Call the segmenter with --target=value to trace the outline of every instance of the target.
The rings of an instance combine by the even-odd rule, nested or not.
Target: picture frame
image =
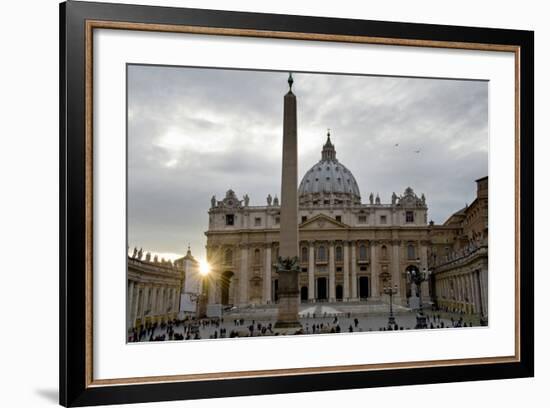
[[[281,15],[70,1],[60,4],[60,405],[81,406],[315,391],[527,377],[534,375],[534,33],[529,31]],[[156,32],[221,36],[225,38],[256,38],[327,42],[334,44],[368,44],[426,49],[474,50],[514,53],[515,61],[515,150],[514,167],[515,245],[514,354],[505,356],[370,364],[340,365],[177,375],[100,379],[94,378],[94,332],[93,313],[95,300],[94,287],[94,187],[93,170],[98,164],[94,155],[94,83],[93,79],[94,29],[118,30],[130,32]]]

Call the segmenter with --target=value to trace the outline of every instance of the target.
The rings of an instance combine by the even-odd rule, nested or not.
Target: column
[[[314,274],[315,268],[315,241],[309,241],[308,269],[308,300],[313,301],[315,300],[315,272]]]
[[[343,258],[344,262],[343,271],[344,276],[343,279],[343,299],[344,301],[348,301],[350,296],[349,289],[349,241],[344,241],[343,246]]]
[[[357,300],[358,296],[357,289],[357,270],[356,247],[356,243],[355,241],[351,241],[351,297],[353,300]]]
[[[329,301],[334,303],[336,294],[335,291],[336,284],[335,283],[335,251],[334,242],[330,241],[329,244]]]
[[[131,311],[131,325],[134,327],[137,316],[138,298],[139,290],[138,286],[134,285],[133,295]]]
[[[399,266],[400,264],[399,254],[399,250],[400,242],[395,240],[392,243],[391,266],[392,282],[392,286],[397,285],[397,293],[394,298],[395,303],[401,303],[401,283]]]
[[[428,255],[427,257],[428,248],[426,242],[422,241],[419,243],[420,247],[420,261],[421,265],[420,266],[421,272],[425,272],[428,273]],[[421,283],[422,297],[422,302],[426,302],[430,300],[429,281],[427,280]]]
[[[271,289],[272,283],[272,272],[271,247],[271,243],[267,243],[265,246],[264,272],[263,289],[263,303],[266,304],[271,303],[272,300],[271,295],[272,287]]]
[[[474,312],[479,314],[481,313],[480,296],[478,276],[478,272],[474,271],[472,274],[473,285],[474,297]]]
[[[481,292],[481,296],[483,307],[483,313],[487,318],[489,313],[488,306],[488,282],[487,277],[488,279],[488,273],[486,265],[485,267],[480,270]]]
[[[239,303],[244,305],[248,303],[248,246],[244,244],[241,248],[240,260],[239,281]]]
[[[147,316],[148,309],[149,295],[150,289],[148,286],[144,286],[143,306],[143,317]]]
[[[134,285],[135,285],[133,281],[130,281],[128,286],[127,301],[127,328],[131,328],[133,325],[132,318],[131,320],[132,314],[132,305],[133,295]]]
[[[373,241],[371,241],[369,246],[371,251],[370,255],[371,275],[371,298],[378,299],[380,294],[379,293],[379,267],[377,257],[376,249],[377,243]]]
[[[159,289],[154,286],[152,286],[151,291],[152,291],[151,294],[152,299],[151,304],[151,314],[152,316],[156,315],[157,309],[157,290]]]

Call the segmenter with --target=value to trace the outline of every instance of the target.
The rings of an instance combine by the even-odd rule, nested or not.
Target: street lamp
[[[426,318],[423,312],[422,295],[421,289],[422,291],[421,283],[429,279],[429,271],[425,267],[421,273],[417,268],[407,270],[407,278],[409,283],[414,283],[418,289],[419,301],[419,309],[416,318],[416,324],[415,329],[427,328]],[[419,259],[416,260],[419,261]]]
[[[394,327],[396,323],[395,318],[393,312],[393,295],[398,293],[397,283],[392,289],[391,285],[385,286],[383,290],[386,295],[387,293],[390,297],[390,312],[388,320],[388,328],[392,328]]]

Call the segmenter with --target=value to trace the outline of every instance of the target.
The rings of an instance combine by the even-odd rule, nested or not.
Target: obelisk
[[[277,264],[277,271],[279,275],[279,292],[278,317],[274,328],[286,330],[290,334],[301,327],[298,316],[299,298],[298,277],[299,273],[298,250],[298,198],[297,193],[298,181],[297,128],[296,98],[292,91],[293,79],[290,73],[288,80],[289,90],[284,98],[282,166],[281,199],[280,226],[280,237],[279,256]]]

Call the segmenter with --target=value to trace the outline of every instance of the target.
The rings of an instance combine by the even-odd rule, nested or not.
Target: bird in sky
[[[417,155],[418,154],[422,151],[419,149],[414,151]]]

